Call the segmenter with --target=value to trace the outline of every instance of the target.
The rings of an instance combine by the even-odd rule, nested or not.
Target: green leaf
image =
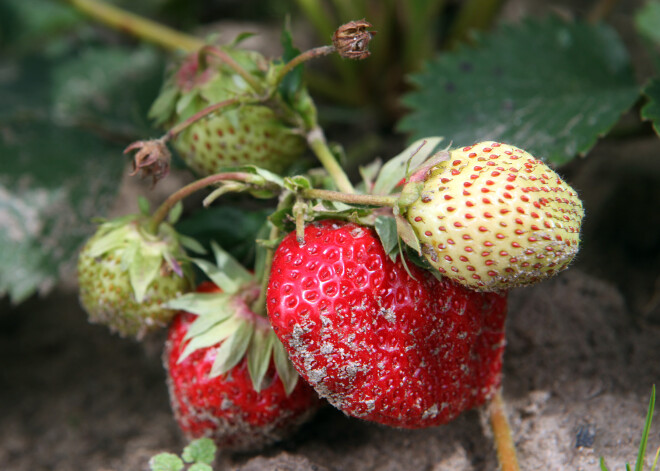
[[[222,310],[230,298],[230,295],[225,293],[198,293],[187,293],[168,301],[162,306],[176,310],[183,310],[201,316],[207,317],[213,315],[220,310]]]
[[[163,63],[161,56],[149,46],[142,46],[133,50],[110,47],[87,47],[71,58],[62,62],[53,72],[52,94],[55,114],[58,118],[68,122],[93,123],[93,127],[121,135],[134,137],[152,134],[154,130],[147,118],[148,111],[161,82]]]
[[[284,77],[278,86],[278,89],[287,104],[293,104],[296,95],[303,85],[303,74],[304,70],[302,64],[296,67]],[[288,62],[295,57],[300,54],[300,50],[294,47],[289,21],[287,17],[287,21],[281,35],[281,42],[283,49],[282,59],[284,63]]]
[[[248,351],[248,369],[254,389],[259,392],[261,388],[264,378],[269,368],[275,335],[272,330],[257,329],[256,328]]]
[[[660,136],[660,79],[655,78],[648,84],[644,90],[644,94],[648,97],[648,102],[643,107],[641,111],[641,115],[643,119],[650,120],[656,133]]]
[[[374,227],[381,241],[383,248],[387,254],[393,253],[398,246],[398,236],[395,218],[384,216],[377,216]]]
[[[654,411],[655,401],[655,385],[653,385],[652,388],[651,398],[650,399],[646,417],[642,437],[640,443],[635,469],[635,471],[642,471],[643,469],[646,452],[650,430],[651,425]]]
[[[217,447],[211,438],[201,438],[193,441],[184,448],[182,455],[183,460],[189,463],[200,463],[211,464],[215,458]],[[193,468],[189,468],[190,471]]]
[[[73,128],[54,126],[38,116],[34,121],[28,120],[2,123],[3,136],[0,140],[0,249],[0,297],[9,294],[13,303],[19,303],[37,291],[46,292],[55,284],[63,266],[72,263],[76,256],[78,248],[95,227],[91,223],[91,217],[102,215],[109,207],[118,188],[123,163],[121,148],[100,140],[92,135]],[[4,108],[6,88],[0,78],[0,111]]]
[[[238,327],[233,334],[224,341],[218,350],[210,372],[208,376],[213,377],[224,374],[239,363],[244,357],[246,353],[252,337],[254,333],[254,327],[251,322],[241,321]]]
[[[149,461],[149,466],[152,471],[180,471],[184,468],[184,464],[182,460],[176,455],[172,453],[161,453],[152,457]]]
[[[634,18],[636,27],[639,33],[644,37],[657,45],[660,45],[660,1],[656,0],[649,0],[645,2],[644,6],[637,11]]]
[[[211,246],[216,262],[217,267],[227,278],[231,279],[233,283],[240,286],[248,283],[253,280],[252,274],[245,268],[216,242],[211,240]],[[223,286],[218,284],[223,290]]]
[[[299,376],[288,356],[283,345],[278,339],[274,339],[273,346],[273,357],[277,373],[284,386],[286,394],[288,395],[292,393],[296,386]]]
[[[266,209],[254,211],[238,207],[234,206],[211,207],[204,210],[195,212],[192,216],[184,219],[176,225],[177,232],[193,237],[206,246],[210,246],[210,241],[214,240],[237,259],[249,266],[254,257],[255,249],[254,241],[258,232],[264,223],[271,210]]]
[[[212,346],[230,337],[240,326],[243,322],[234,316],[230,316],[226,321],[216,325],[200,335],[193,337],[187,345],[179,358],[178,362],[181,362],[196,350]]]
[[[402,241],[414,250],[418,254],[422,254],[420,242],[413,228],[406,218],[400,215],[396,215],[395,217],[397,232]]]
[[[129,50],[95,47],[61,48],[46,55],[4,62],[0,76],[0,205],[0,296],[8,294],[16,304],[38,291],[46,293],[66,267],[72,266],[80,246],[94,228],[89,222],[92,218],[104,215],[114,199],[126,161],[122,151],[129,139],[144,130],[144,114],[153,84],[160,81],[162,63],[150,49]],[[47,12],[54,9],[35,7],[45,2],[24,2],[25,8],[46,20]]]
[[[441,145],[444,138],[440,137],[425,137],[416,141],[410,145],[400,153],[384,164],[374,184],[373,190],[373,194],[382,195],[390,194],[402,179],[406,177],[409,169],[414,169],[434,154],[444,149]]]
[[[608,467],[606,465],[605,461],[603,457],[601,457],[599,462],[601,470],[602,471],[609,471]]]
[[[183,205],[182,201],[178,201],[170,211],[168,215],[168,222],[173,225],[177,223],[180,218],[182,214],[183,210]]]
[[[163,261],[162,254],[157,252],[153,253],[146,252],[142,250],[137,250],[133,256],[129,268],[129,279],[135,295],[135,298],[138,303],[142,302],[149,286],[157,276],[161,268]]]
[[[196,463],[194,464],[188,468],[188,471],[213,471],[213,469],[209,464],[203,463]]]
[[[543,20],[530,20],[518,25],[508,25],[489,35],[478,38],[476,48],[464,48],[443,55],[428,64],[425,71],[411,77],[419,89],[403,97],[403,103],[413,110],[400,122],[399,129],[410,132],[413,139],[441,133],[457,147],[491,139],[508,142],[556,164],[565,163],[578,154],[585,154],[618,120],[621,114],[631,106],[639,94],[627,52],[615,31],[605,24],[571,23],[553,17]]]

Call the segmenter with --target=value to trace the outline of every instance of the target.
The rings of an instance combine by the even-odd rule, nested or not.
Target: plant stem
[[[299,192],[299,196],[300,196],[306,199],[324,199],[324,200],[341,202],[351,204],[356,204],[383,207],[393,207],[397,205],[398,200],[398,196],[394,195],[388,196],[348,193],[319,189],[304,189]]]
[[[490,418],[491,427],[493,432],[499,465],[501,471],[521,471],[517,460],[515,447],[513,442],[511,428],[505,410],[501,389],[496,392],[491,402],[488,411]]]
[[[133,36],[156,44],[168,50],[190,52],[198,50],[204,46],[205,42],[198,38],[175,30],[153,21],[144,18],[98,0],[65,0],[77,9],[94,19],[112,28],[129,34]]]
[[[265,316],[267,315],[267,289],[269,282],[270,273],[275,249],[270,247],[265,250],[267,250],[264,261],[264,267],[259,296],[252,306],[252,311],[257,314]],[[279,228],[272,224],[269,235],[269,240],[276,240],[279,236]]]
[[[320,127],[316,124],[307,134],[307,140],[309,145],[321,163],[333,180],[338,189],[345,193],[356,193],[346,174],[330,150],[327,144],[324,133]]]
[[[296,67],[304,62],[330,54],[336,51],[335,47],[332,45],[327,45],[314,48],[306,51],[298,55],[288,62],[280,69],[275,77],[274,82],[275,85],[279,84],[285,76],[289,73]]]
[[[257,178],[261,183],[261,179],[255,175],[243,172],[228,172],[211,175],[193,182],[181,188],[169,196],[157,209],[151,217],[150,225],[147,229],[153,233],[156,233],[160,224],[167,216],[176,203],[188,196],[206,187],[222,181],[228,180],[241,181],[247,183],[253,183]]]
[[[246,70],[227,53],[221,49],[216,47],[207,45],[200,52],[211,54],[221,59],[224,63],[230,67],[244,79],[257,94],[263,94],[265,90],[256,78]]]
[[[189,118],[171,128],[162,138],[164,140],[170,140],[174,138],[189,126],[219,109],[239,103],[244,103],[246,100],[235,97],[211,105],[199,111]]]

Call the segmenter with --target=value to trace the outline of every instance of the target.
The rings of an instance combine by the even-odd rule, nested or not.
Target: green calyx
[[[128,275],[135,300],[138,304],[143,302],[148,288],[160,276],[164,273],[172,273],[181,278],[185,278],[190,282],[192,277],[184,245],[195,250],[199,250],[199,246],[193,241],[178,234],[170,224],[164,222],[159,225],[155,235],[146,229],[150,221],[140,215],[128,215],[101,225],[86,251],[89,257],[98,258],[112,252],[114,256],[120,258],[120,270]]]
[[[216,261],[215,265],[203,259],[193,259],[194,263],[203,271],[220,290],[216,292],[199,292],[185,294],[168,302],[165,306],[171,309],[189,312],[198,316],[191,325],[185,337],[187,343],[178,361],[183,361],[196,350],[220,344],[210,372],[211,377],[225,374],[245,358],[254,389],[259,392],[270,382],[265,379],[272,361],[287,394],[291,393],[297,384],[298,376],[285,351],[266,318],[254,312],[251,307],[259,296],[260,288],[254,275],[247,270],[216,244],[212,242],[212,248]]]
[[[162,306],[165,302],[190,290],[193,286],[191,268],[183,247],[198,249],[200,244],[186,238],[179,236],[169,224],[161,223],[154,232],[147,230],[151,223],[151,219],[140,215],[131,215],[103,223],[82,249],[78,259],[78,275],[80,302],[88,314],[90,322],[105,325],[122,336],[140,339],[148,332],[167,325],[176,312]]]

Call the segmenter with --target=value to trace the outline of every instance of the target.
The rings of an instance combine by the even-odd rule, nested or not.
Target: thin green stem
[[[510,425],[505,410],[501,389],[496,392],[489,406],[490,423],[492,428],[497,455],[501,471],[520,471]]]
[[[260,289],[259,296],[252,306],[252,311],[257,314],[267,316],[267,291],[274,253],[276,249],[268,247],[265,257],[263,274]],[[279,236],[280,232],[278,226],[272,225],[270,230],[269,237],[270,241],[276,240]]]
[[[201,52],[213,55],[221,59],[224,63],[230,67],[244,79],[256,93],[261,95],[265,93],[265,89],[254,76],[247,71],[226,52],[214,46],[206,45]]]
[[[253,183],[260,178],[255,175],[243,172],[228,172],[211,175],[193,182],[181,188],[169,196],[157,209],[153,214],[148,229],[151,233],[156,233],[160,224],[168,215],[170,211],[179,201],[196,192],[207,187],[222,181],[229,180],[239,181],[247,183]]]
[[[397,205],[398,201],[398,195],[393,195],[385,196],[379,195],[357,194],[353,193],[349,194],[341,192],[321,189],[303,189],[297,194],[306,199],[324,199],[324,200],[341,202],[349,204],[354,204],[383,207],[393,207]]]
[[[336,51],[336,48],[332,45],[327,45],[314,48],[304,52],[295,57],[284,65],[278,72],[274,80],[275,85],[279,84],[286,75],[299,65],[307,61],[320,57],[328,55]]]
[[[107,26],[160,46],[168,50],[190,52],[198,50],[205,45],[204,41],[195,37],[175,30],[158,23],[139,16],[98,0],[65,0],[79,11]]]
[[[355,193],[353,186],[342,168],[329,148],[322,129],[316,124],[307,134],[307,140],[309,145],[321,163],[333,180],[338,189],[345,193]]]
[[[166,140],[170,140],[174,138],[189,126],[198,121],[206,117],[210,114],[222,108],[246,101],[236,97],[222,101],[209,106],[199,111],[189,118],[171,128],[161,139]]]

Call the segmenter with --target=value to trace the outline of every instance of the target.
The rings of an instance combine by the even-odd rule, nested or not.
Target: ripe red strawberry
[[[458,282],[479,290],[496,290],[535,283],[567,267],[578,251],[580,226],[585,212],[576,192],[545,164],[528,153],[513,146],[494,142],[484,142],[452,151],[448,159],[437,164],[426,178],[419,198],[404,210],[421,244],[421,249],[429,263],[446,276]]]
[[[306,148],[305,138],[297,130],[293,119],[282,115],[269,106],[252,104],[245,104],[220,110],[190,125],[174,139],[173,145],[183,159],[197,174],[204,176],[220,172],[224,168],[251,164],[280,173],[302,155]],[[168,128],[189,118],[206,107],[238,96],[254,94],[245,80],[226,64],[219,63],[212,55],[206,58],[207,65],[203,69],[200,65],[198,53],[189,57],[167,82],[149,115]],[[267,61],[256,52],[226,47],[225,51],[259,81],[264,81],[267,67]],[[279,99],[277,93],[271,102],[275,102]]]
[[[374,230],[351,223],[325,220],[305,227],[305,244],[300,247],[294,233],[287,235],[275,252],[268,290],[268,310],[273,328],[286,348],[297,371],[328,401],[349,415],[389,425],[410,428],[433,426],[449,421],[462,412],[487,401],[500,385],[507,295],[472,291],[446,280],[438,280],[425,270],[409,265],[411,277],[400,261],[394,262],[384,250]]]
[[[296,381],[297,376],[287,359],[283,348],[273,332],[266,318],[252,312],[248,305],[258,296],[258,286],[245,285],[232,295],[228,295],[211,282],[200,285],[198,292],[178,301],[179,306],[189,302],[200,315],[182,312],[175,318],[170,328],[164,354],[164,362],[168,372],[168,385],[172,408],[178,425],[188,439],[207,437],[213,439],[220,448],[235,451],[256,450],[287,437],[312,415],[320,403],[315,391],[302,381]]]
[[[148,221],[139,215],[130,215],[102,224],[81,250],[78,260],[79,301],[88,314],[90,322],[103,324],[123,336],[142,338],[147,332],[166,326],[176,312],[163,306],[165,303],[192,288],[190,269],[186,254],[182,246],[182,239],[168,223],[161,223],[157,234],[150,233],[145,227]]]

